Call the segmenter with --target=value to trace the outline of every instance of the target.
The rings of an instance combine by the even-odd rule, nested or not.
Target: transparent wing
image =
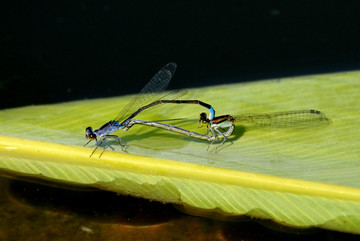
[[[256,125],[263,126],[275,127],[284,128],[304,128],[317,126],[327,121],[328,121],[324,113],[316,110],[296,110],[294,111],[277,112],[271,113],[261,114],[245,115],[241,115],[234,117],[236,121],[252,123]]]
[[[148,104],[152,103],[154,101],[161,99],[178,98],[186,93],[186,90],[182,90],[173,91],[169,93],[165,94],[164,93],[160,94],[160,92],[164,91],[168,86],[170,81],[174,74],[176,70],[177,65],[174,63],[168,63],[159,70],[155,75],[133,100],[127,104],[117,116],[114,120],[118,121],[120,123],[126,119],[133,113],[141,107]]]

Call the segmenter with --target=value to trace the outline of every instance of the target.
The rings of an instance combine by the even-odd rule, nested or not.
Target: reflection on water
[[[273,226],[271,222],[258,222],[247,218],[240,220],[222,221],[217,219],[196,217],[185,214],[170,204],[164,204],[157,202],[152,202],[144,199],[118,195],[114,193],[92,189],[58,184],[48,185],[10,179],[3,177],[0,181],[0,208],[0,240],[101,240],[278,240],[321,240],[348,240],[358,238],[358,236],[323,230],[296,230],[277,225]],[[191,210],[193,215],[201,215]],[[270,228],[266,228],[264,224],[270,226]]]

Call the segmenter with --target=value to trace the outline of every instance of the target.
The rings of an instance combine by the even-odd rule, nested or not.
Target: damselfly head
[[[85,134],[86,139],[88,139],[92,140],[96,139],[96,135],[93,131],[92,127],[87,127],[86,130],[86,136]]]
[[[229,115],[228,118],[228,120],[232,122],[233,124],[235,122],[235,118],[233,116]]]
[[[203,112],[203,113],[200,114],[200,117],[199,122],[202,123],[208,123],[209,121],[207,117],[207,114]]]

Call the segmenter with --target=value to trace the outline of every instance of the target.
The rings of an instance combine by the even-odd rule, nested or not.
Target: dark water
[[[49,183],[52,186],[2,177],[0,183],[0,241],[41,240],[230,240],[305,240],[358,240],[359,236],[319,229],[294,229],[279,225],[270,221],[254,220],[244,217],[241,221],[231,222],[192,216],[180,212],[178,208],[170,204],[164,204],[143,199],[118,195],[114,193],[88,188]]]
[[[160,67],[171,61],[176,62],[179,67],[170,87],[176,89],[280,77],[360,69],[360,48],[359,1],[343,3],[338,1],[249,1],[245,0],[221,2],[217,1],[196,2],[178,1],[64,1],[6,1],[1,5],[0,38],[0,94],[1,98],[0,109],[33,104],[54,103],[65,101],[88,98],[115,96],[138,92]]]

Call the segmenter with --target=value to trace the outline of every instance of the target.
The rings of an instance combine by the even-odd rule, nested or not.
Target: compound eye
[[[206,112],[205,114],[204,112],[200,114],[200,121],[204,123],[208,122],[207,121],[207,117]]]
[[[86,129],[86,133],[85,137],[91,140],[96,139],[96,133],[95,135],[92,129],[92,127],[87,127]]]

